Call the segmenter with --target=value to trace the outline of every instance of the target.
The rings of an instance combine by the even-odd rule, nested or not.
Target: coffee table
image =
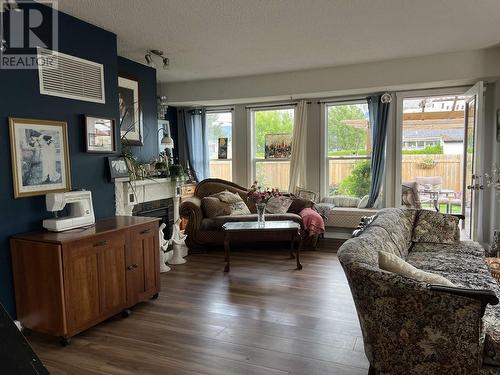
[[[301,225],[292,221],[267,221],[262,225],[255,221],[253,222],[231,222],[224,224],[222,228],[225,235],[224,240],[225,260],[226,264],[223,272],[230,272],[230,244],[231,238],[239,234],[265,231],[266,232],[275,233],[289,232],[291,244],[290,253],[290,259],[296,259],[297,270],[301,270],[302,266],[300,262],[300,251],[302,247]],[[294,243],[299,239],[299,244],[296,249],[296,254],[294,257]]]

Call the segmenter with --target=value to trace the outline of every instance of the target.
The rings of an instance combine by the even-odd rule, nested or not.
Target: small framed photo
[[[496,114],[496,138],[497,142],[500,142],[500,109],[497,109]]]
[[[227,159],[228,155],[227,156],[228,138],[218,138],[218,159]]]
[[[308,190],[306,190],[300,187],[296,187],[296,195],[297,197],[309,200],[315,203],[318,195],[316,192]]]
[[[9,124],[14,198],[42,195],[53,192],[71,191],[70,163],[66,122],[16,118],[9,118]]]
[[[124,157],[108,157],[108,160],[111,178],[113,180],[120,178],[129,178],[129,171],[126,160]]]
[[[115,140],[115,120],[108,118],[85,115],[84,117],[85,121],[85,144],[86,152],[91,153],[112,153],[116,151]]]

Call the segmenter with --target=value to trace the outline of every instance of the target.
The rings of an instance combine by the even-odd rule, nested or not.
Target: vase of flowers
[[[278,189],[272,188],[263,188],[258,185],[258,181],[254,181],[247,195],[247,199],[255,203],[257,211],[257,221],[259,226],[265,226],[265,217],[266,205],[270,198],[278,196],[282,196]]]

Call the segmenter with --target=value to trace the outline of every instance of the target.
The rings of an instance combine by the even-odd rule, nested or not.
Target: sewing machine
[[[75,191],[59,193],[50,193],[46,195],[46,207],[48,211],[54,212],[54,218],[43,220],[43,227],[51,231],[58,232],[81,227],[91,225],[95,223],[95,218],[93,209],[91,191]],[[58,217],[58,212],[64,209],[68,204],[68,216]]]

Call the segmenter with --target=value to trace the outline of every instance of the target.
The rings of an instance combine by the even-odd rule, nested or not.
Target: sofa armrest
[[[191,235],[200,228],[201,222],[203,218],[203,213],[201,207],[201,199],[197,197],[191,197],[186,199],[181,203],[179,211],[180,216],[189,220],[186,229],[186,235]]]
[[[481,304],[481,317],[484,315],[485,309],[488,304],[492,305],[496,305],[499,303],[499,299],[493,291],[486,289],[473,289],[454,287],[450,287],[441,285],[429,284],[428,288],[432,291],[444,293],[449,293],[449,294],[473,299],[477,301]]]
[[[478,291],[464,291],[459,288],[449,288],[427,284],[391,273],[381,271],[376,267],[360,264],[347,267],[343,264],[355,302],[362,329],[366,354],[372,366],[380,373],[440,373],[445,366],[449,373],[476,373],[483,356],[483,343],[481,339],[483,326],[482,317],[484,310],[483,294],[488,302],[498,302],[488,292]]]

